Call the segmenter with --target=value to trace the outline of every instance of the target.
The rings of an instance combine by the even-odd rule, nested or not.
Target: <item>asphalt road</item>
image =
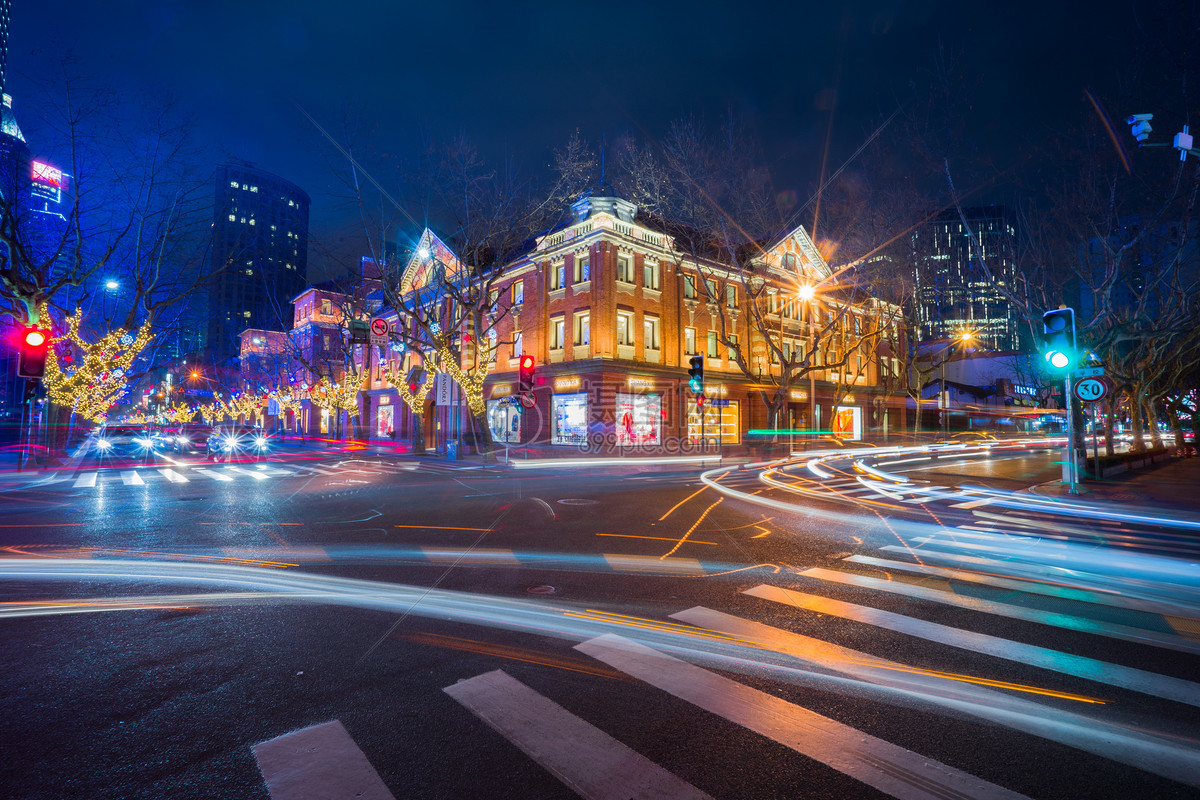
[[[0,583],[5,647],[0,650],[1,796],[25,798],[268,798],[252,746],[307,726],[338,720],[395,798],[568,798],[601,774],[611,777],[594,796],[636,796],[655,781],[676,781],[664,796],[683,796],[684,785],[715,798],[1004,797],[1194,797],[1200,782],[1196,742],[1196,625],[1188,598],[1145,580],[1162,561],[1142,563],[1134,586],[1098,566],[1070,576],[1040,550],[998,566],[992,546],[1004,525],[942,499],[904,507],[904,513],[811,492],[798,504],[771,506],[717,492],[690,473],[603,467],[520,471],[371,458],[217,464],[188,460],[0,479]],[[928,483],[1011,488],[1057,470],[1050,455],[1026,455],[921,470]],[[724,477],[765,500],[784,496],[745,469]],[[1132,535],[1132,525],[1081,519],[1080,530]],[[1013,550],[1043,544],[1021,527]],[[1092,537],[1084,560],[1104,552]]]

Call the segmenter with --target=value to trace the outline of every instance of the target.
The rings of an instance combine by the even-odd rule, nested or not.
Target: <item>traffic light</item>
[[[1075,322],[1073,308],[1062,307],[1043,313],[1043,320],[1045,343],[1043,353],[1048,368],[1053,372],[1060,373],[1068,371],[1076,364],[1077,359],[1075,343]]]
[[[522,354],[519,363],[519,382],[518,389],[520,393],[525,393],[532,392],[534,387],[535,360],[533,356],[528,354]]]
[[[698,395],[702,395],[704,391],[704,357],[700,355],[695,355],[690,358],[689,379],[689,390]]]
[[[25,378],[40,378],[44,375],[50,337],[50,331],[33,327],[27,327],[22,331],[19,352],[18,375]]]

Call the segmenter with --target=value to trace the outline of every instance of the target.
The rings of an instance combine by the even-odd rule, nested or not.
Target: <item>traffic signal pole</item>
[[[1066,465],[1065,476],[1067,480],[1069,493],[1078,495],[1078,464],[1075,451],[1074,427],[1074,399],[1071,372],[1068,372],[1064,379],[1064,393],[1067,421]]]

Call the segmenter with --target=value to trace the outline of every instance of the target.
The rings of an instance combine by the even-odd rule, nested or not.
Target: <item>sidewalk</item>
[[[1075,498],[1115,505],[1162,508],[1200,514],[1200,458],[1180,458],[1158,465],[1100,480],[1088,480],[1079,484],[1079,495],[1071,495],[1064,484],[1057,481],[1030,488],[1033,493],[1047,497]]]

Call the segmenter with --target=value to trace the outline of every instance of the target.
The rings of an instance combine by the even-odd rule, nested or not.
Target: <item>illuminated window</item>
[[[626,311],[617,311],[617,345],[631,346],[634,344],[633,335],[633,313]]]
[[[574,317],[574,344],[578,346],[582,345],[586,345],[590,343],[590,313],[577,313]]]
[[[233,222],[236,221],[236,215],[234,214],[229,214],[228,217],[229,221]]]
[[[253,270],[249,268],[245,270],[245,274],[248,276],[252,276],[253,274]]]
[[[633,284],[634,280],[632,265],[632,260],[627,256],[619,256],[617,260],[617,270],[616,281]]]
[[[729,345],[727,353],[727,358],[731,363],[736,361],[735,353],[738,343],[738,337],[732,334],[728,336],[729,341]]]
[[[246,318],[250,318],[251,316],[251,312],[249,311],[244,311],[243,313],[243,317]]]
[[[726,284],[726,305],[728,308],[732,308],[736,307],[737,297],[736,286],[731,284]]]
[[[684,299],[696,299],[696,280],[694,275],[684,274]]]
[[[256,220],[252,218],[249,221],[249,225],[253,226],[256,224]]]
[[[512,349],[512,358],[516,358],[523,352],[523,337],[521,332],[517,331],[514,334]]]
[[[523,280],[516,280],[512,286],[512,305],[519,305],[523,304]]]
[[[658,318],[650,315],[644,315],[644,346],[646,350],[660,350],[659,332],[660,334],[660,322]]]
[[[550,319],[550,350],[562,349],[564,345],[565,322],[563,315]]]
[[[258,192],[258,188],[257,186],[253,186],[249,188],[252,193],[256,193]]]
[[[718,344],[717,333],[714,331],[708,331],[708,339],[707,356],[714,359],[718,358]]]
[[[659,290],[659,267],[657,263],[650,263],[644,262],[643,269],[643,285],[645,289]]]
[[[230,184],[231,188],[239,188],[239,183],[236,181],[231,181]]]
[[[327,299],[322,299],[321,304],[321,314],[326,315],[330,315],[332,312],[332,307],[331,300]]]
[[[707,293],[707,298],[715,301],[718,297],[716,280],[710,279],[706,281]]]
[[[565,267],[564,263],[557,266],[551,266],[550,281],[550,290],[556,290],[564,287]]]
[[[590,264],[588,256],[576,256],[574,263],[573,283],[585,282],[590,280]]]
[[[692,355],[696,353],[696,329],[690,327],[684,329],[684,351],[685,355]]]

